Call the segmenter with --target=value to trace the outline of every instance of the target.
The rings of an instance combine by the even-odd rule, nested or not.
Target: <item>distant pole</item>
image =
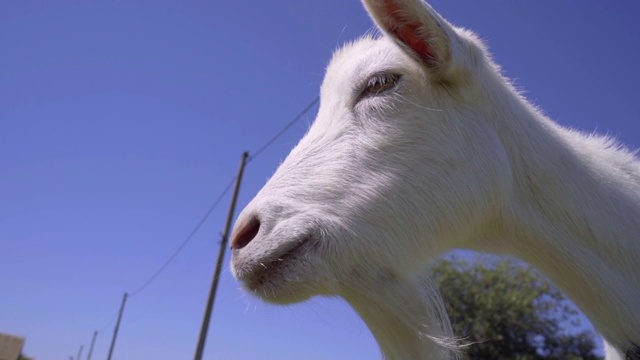
[[[237,198],[248,153],[243,152],[240,165],[236,179],[234,190],[221,243],[211,287],[204,315],[194,360],[201,360],[203,355],[211,315],[216,293],[225,252],[232,220],[233,220]]]
[[[128,294],[125,291],[123,298],[115,328],[107,359],[107,360],[111,359],[115,344],[118,332],[119,327],[126,302]]]
[[[91,358],[92,353],[94,346],[96,338],[98,334],[98,332],[96,331],[94,331],[92,339],[89,350],[87,356],[87,360],[90,360]]]
[[[81,345],[79,349],[78,354],[76,358],[76,359],[81,360],[81,356],[84,346],[85,345]]]

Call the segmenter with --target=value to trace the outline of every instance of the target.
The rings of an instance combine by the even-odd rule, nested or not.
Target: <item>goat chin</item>
[[[426,274],[412,278],[402,278],[391,276],[385,276],[374,281],[376,285],[360,282],[349,287],[342,295],[354,309],[363,319],[375,337],[385,358],[392,359],[458,359],[460,348],[451,328],[442,299],[436,286],[432,279]]]

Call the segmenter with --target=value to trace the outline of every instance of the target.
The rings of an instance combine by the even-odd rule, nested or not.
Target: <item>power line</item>
[[[115,321],[118,315],[118,313],[116,312],[111,319],[102,329],[98,331],[98,333],[102,333],[108,329],[111,324]]]
[[[261,147],[250,156],[247,161],[249,162],[254,159],[270,146],[281,136],[292,126],[298,121],[315,105],[319,102],[319,97],[317,97],[311,102],[299,113],[286,125],[277,133]]]
[[[173,261],[186,246],[190,242],[219,204],[223,198],[229,191],[236,180],[237,176],[230,180],[228,184],[212,204],[204,215],[188,235],[168,258],[153,275],[134,291],[125,296],[131,297],[138,294],[149,286]],[[298,121],[314,106],[319,102],[319,97],[317,97],[312,101],[277,133],[261,146],[252,156],[248,156],[246,160],[247,164],[258,156],[269,147]],[[110,321],[100,330],[95,332],[94,339],[95,341],[95,335],[102,333],[108,329],[119,316],[121,311],[114,314]]]
[[[185,239],[181,243],[173,253],[155,273],[144,283],[129,295],[131,298],[142,291],[156,279],[168,266],[177,256],[192,239],[206,221],[211,214],[235,182],[235,177],[234,177],[213,203],[205,214]]]
[[[222,199],[231,188],[237,178],[235,177],[231,179],[226,187],[186,238],[181,243],[168,259],[163,264],[150,278],[134,291],[130,293],[129,297],[133,297],[142,291],[154,281],[170,264],[184,248],[193,238],[214,210],[219,204]],[[276,134],[272,137],[251,156],[247,157],[247,164],[258,156],[269,147],[290,128],[298,121],[315,105],[319,102],[319,97],[317,97],[312,101]]]

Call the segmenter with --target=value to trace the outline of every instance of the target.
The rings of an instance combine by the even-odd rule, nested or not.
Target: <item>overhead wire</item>
[[[313,107],[319,102],[319,95],[311,102],[300,112],[276,134],[261,147],[252,154],[247,160],[248,163],[259,155],[270,146],[281,136],[298,121]]]
[[[233,177],[228,184],[215,200],[200,220],[165,262],[141,285],[133,291],[129,293],[129,297],[135,296],[147,288],[174,260],[193,238],[216,208],[224,197],[230,190],[237,177]],[[273,144],[280,137],[296,123],[311,109],[319,102],[319,97],[317,97],[312,101],[279,131],[253,153],[247,160],[247,164],[257,157]],[[100,330],[96,333],[100,334],[107,330],[114,322],[118,316],[118,312],[116,312],[109,322]]]
[[[140,286],[128,294],[130,298],[138,294],[150,285],[173,261],[185,247],[194,237],[224,197],[229,191],[234,183],[236,178],[235,177],[230,180],[228,184],[209,208],[205,214],[196,225],[189,234],[169,257],[151,277]],[[319,102],[319,97],[316,97],[301,111],[278,132],[267,141],[247,159],[247,164],[258,156],[269,147],[289,129],[296,123],[312,108]]]
[[[205,214],[196,225],[185,239],[181,243],[172,254],[152,276],[134,291],[129,294],[129,297],[133,297],[142,291],[154,281],[168,266],[193,238],[223,198],[231,188],[235,181],[235,176],[228,184],[209,208]]]
[[[112,323],[117,319],[118,313],[119,312],[116,312],[108,323],[100,330],[97,332],[100,334],[107,330]]]

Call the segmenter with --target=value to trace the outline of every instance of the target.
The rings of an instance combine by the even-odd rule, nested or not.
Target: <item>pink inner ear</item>
[[[429,66],[435,66],[436,58],[428,44],[428,39],[419,36],[419,30],[422,25],[417,22],[412,22],[403,17],[401,8],[393,1],[385,1],[383,6],[384,12],[389,15],[385,19],[385,25],[388,31],[389,31],[402,42],[414,51],[419,58]]]

